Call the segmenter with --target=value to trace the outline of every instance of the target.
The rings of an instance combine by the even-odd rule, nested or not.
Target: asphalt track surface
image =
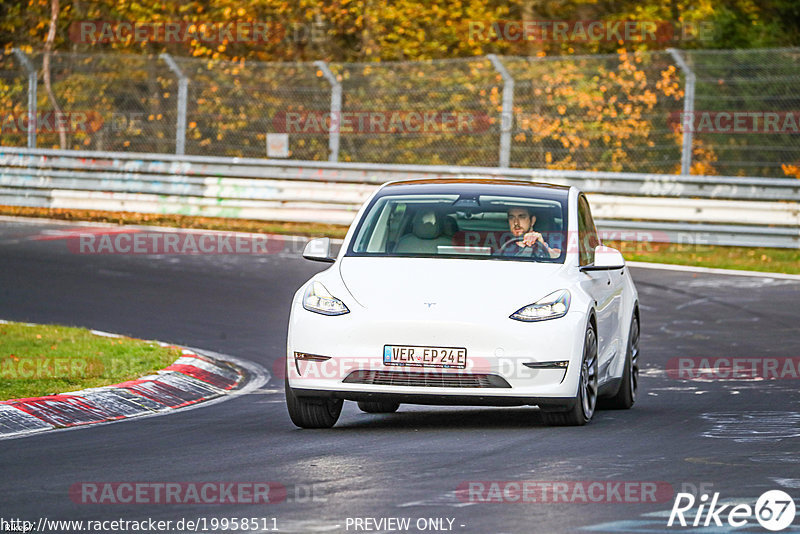
[[[656,481],[668,482],[675,492],[696,487],[720,494],[720,499],[753,503],[765,490],[780,489],[800,498],[800,394],[797,379],[685,381],[669,377],[663,370],[674,357],[800,357],[800,281],[631,268],[640,296],[642,320],[640,397],[631,411],[599,411],[590,425],[577,428],[544,427],[535,408],[470,408],[403,406],[395,415],[367,415],[348,402],[337,425],[331,430],[299,430],[292,425],[285,410],[282,380],[274,377],[258,391],[209,406],[163,416],[2,441],[0,445],[0,516],[5,519],[153,519],[272,517],[282,532],[357,532],[346,518],[412,518],[410,532],[419,532],[417,518],[453,518],[452,532],[475,533],[583,532],[724,532],[733,528],[665,528],[672,498],[655,503],[467,503],[454,493],[464,481]],[[256,362],[271,372],[284,353],[289,300],[296,287],[326,265],[305,261],[296,254],[193,256],[81,255],[69,251],[63,239],[47,239],[69,228],[55,223],[0,222],[0,319],[74,325],[208,349]],[[288,499],[274,504],[80,504],[70,499],[69,488],[79,482],[278,482],[288,489]],[[738,532],[767,532],[753,520]],[[800,532],[800,518],[784,532]]]

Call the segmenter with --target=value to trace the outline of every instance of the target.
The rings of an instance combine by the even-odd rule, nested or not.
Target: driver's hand
[[[533,246],[538,240],[546,247],[548,247],[547,243],[544,240],[541,233],[534,231],[532,231],[525,234],[522,241],[523,246]]]

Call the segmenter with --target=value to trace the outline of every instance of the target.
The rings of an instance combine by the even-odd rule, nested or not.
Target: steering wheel
[[[537,240],[531,247],[518,247],[520,250],[513,255],[517,256],[533,256],[539,253],[544,254],[549,257],[549,255],[541,242]],[[518,236],[520,237],[515,237],[508,240],[497,250],[497,255],[503,256],[506,248],[510,245],[524,241],[524,236]]]

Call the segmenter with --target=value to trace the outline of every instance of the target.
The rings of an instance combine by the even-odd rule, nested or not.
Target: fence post
[[[339,155],[341,120],[342,96],[342,86],[333,74],[324,60],[314,61],[314,65],[320,69],[326,79],[331,85],[330,122],[329,133],[329,161],[338,163]]]
[[[167,64],[170,69],[178,78],[178,98],[177,109],[176,132],[176,147],[175,151],[176,155],[184,155],[185,151],[186,123],[188,79],[174,60],[168,53],[163,53],[159,55]]]
[[[28,109],[28,127],[27,144],[28,148],[36,148],[37,142],[37,102],[38,80],[36,70],[25,53],[20,48],[14,48],[13,52],[20,62],[25,68],[28,74],[28,91],[27,95],[28,99],[27,105]]]
[[[508,169],[510,162],[511,135],[513,127],[513,106],[514,80],[499,58],[494,54],[489,54],[487,57],[494,67],[502,76],[504,83],[502,97],[501,128],[501,132],[499,154],[499,167]]]
[[[682,122],[683,132],[683,141],[681,163],[681,175],[689,175],[691,172],[692,153],[693,139],[694,117],[694,103],[696,78],[694,73],[677,49],[673,48],[668,48],[667,50],[685,75],[684,109]]]

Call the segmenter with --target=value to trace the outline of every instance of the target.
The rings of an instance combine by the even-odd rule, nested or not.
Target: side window
[[[582,193],[578,200],[579,249],[579,263],[581,266],[590,264],[594,262],[594,250],[600,243],[595,225],[592,218],[588,202]]]
[[[402,231],[406,219],[407,205],[399,201],[393,208],[390,214],[388,224],[388,239],[386,248],[386,252],[389,252],[393,251]]]

